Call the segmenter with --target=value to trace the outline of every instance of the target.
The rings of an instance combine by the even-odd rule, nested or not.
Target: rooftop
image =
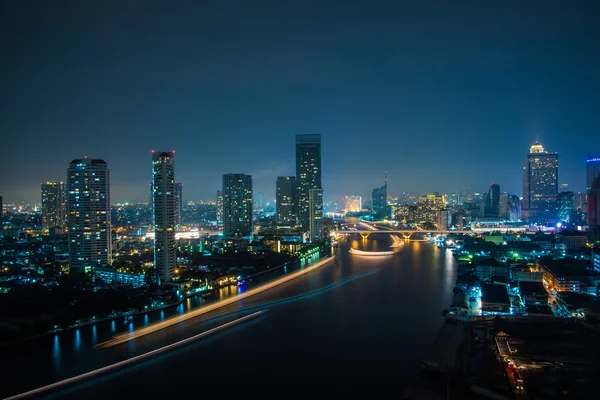
[[[485,284],[481,286],[482,294],[482,301],[486,302],[501,303],[510,303],[510,301],[506,285],[502,284]]]
[[[519,284],[519,289],[521,293],[521,294],[528,293],[543,294],[547,294],[547,292],[541,282],[534,282],[520,281]]]

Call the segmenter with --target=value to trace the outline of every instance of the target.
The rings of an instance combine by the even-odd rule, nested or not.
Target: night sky
[[[573,191],[584,191],[586,154],[600,152],[600,8],[598,1],[414,1],[412,6],[399,1],[149,1],[81,1],[31,2],[3,0],[0,7],[0,130],[1,134],[0,193],[6,201],[39,201],[40,181],[65,180],[69,161],[85,156],[105,159],[110,166],[112,202],[148,200],[152,150],[176,150],[176,180],[184,183],[185,200],[214,199],[223,173],[238,172],[253,174],[255,190],[273,196],[277,175],[295,175],[295,133],[322,133],[323,183],[326,201],[345,194],[370,195],[371,189],[382,184],[384,171],[388,169],[390,194],[484,190],[492,181],[501,184],[501,190],[520,194],[523,160],[536,138],[550,151],[559,151],[559,183],[568,183]],[[58,3],[56,7],[26,7],[26,5]]]

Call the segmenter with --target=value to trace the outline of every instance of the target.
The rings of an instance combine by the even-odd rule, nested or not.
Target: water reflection
[[[163,310],[161,310],[160,313],[160,319],[161,321],[165,319],[165,314]]]
[[[97,342],[97,329],[96,325],[93,325],[92,328],[92,343],[94,346]]]
[[[79,329],[78,328],[75,332],[74,347],[75,351],[79,350],[79,349],[81,345],[81,334]]]
[[[53,350],[52,355],[53,353],[53,363],[56,369],[59,365],[60,367],[61,357],[61,352],[59,339],[58,335],[54,335]]]
[[[146,327],[147,324],[148,326],[149,320],[148,314],[144,314],[144,318],[143,323]]]
[[[111,333],[115,333],[116,331],[116,324],[114,318],[111,322]]]

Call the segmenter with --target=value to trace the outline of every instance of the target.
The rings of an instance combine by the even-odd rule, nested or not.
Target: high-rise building
[[[66,226],[66,201],[65,184],[62,182],[47,182],[41,184],[42,223],[42,230],[48,230],[51,228],[59,228],[64,229]]]
[[[260,190],[256,190],[253,196],[253,211],[256,212],[261,212],[265,211],[265,198],[264,193]]]
[[[429,194],[425,196],[420,196],[418,200],[417,212],[417,216],[418,222],[435,223],[437,222],[437,211],[444,210],[445,208],[445,202],[444,197],[436,193],[432,194]]]
[[[589,230],[592,235],[592,240],[600,240],[600,176],[597,176],[592,184],[591,188],[588,190],[587,199],[588,221]]]
[[[278,176],[276,183],[276,221],[279,226],[296,226],[296,180],[294,176]]]
[[[600,175],[600,157],[595,157],[591,156],[586,159],[586,191],[591,189],[595,179]]]
[[[523,180],[522,184],[523,188],[522,214],[524,219],[532,221],[551,220],[557,217],[558,170],[558,153],[550,153],[544,150],[543,146],[536,142],[530,149],[529,155],[527,154],[523,171]]]
[[[574,193],[569,191],[565,191],[567,192],[562,192],[557,195],[558,209],[558,214],[559,220],[567,223],[572,222],[573,218],[572,217],[575,211],[574,202]]]
[[[112,264],[111,224],[110,213],[110,183],[109,170],[107,164],[103,159],[76,159],[71,162],[67,172],[67,195],[69,258],[70,268],[90,272],[97,266],[104,266]]]
[[[323,190],[319,188],[312,188],[309,193],[309,204],[310,208],[309,219],[310,223],[309,228],[310,240],[312,243],[324,241],[323,228]]]
[[[152,157],[152,180],[153,202],[153,222],[155,235],[154,242],[154,261],[159,284],[163,285],[171,281],[176,265],[176,243],[175,239],[176,219],[176,208],[174,152],[153,152]]]
[[[382,187],[373,189],[372,194],[372,211],[376,219],[377,218],[382,219],[389,216],[387,197],[387,172],[386,170],[384,184]]]
[[[509,208],[509,217],[510,221],[519,221],[521,218],[521,200],[517,195],[513,195],[510,197]]]
[[[177,230],[181,229],[183,222],[183,183],[175,183],[175,221]]]
[[[248,236],[252,234],[253,230],[253,200],[252,179],[251,175],[231,173],[233,174],[223,174],[222,186],[223,202],[223,219],[224,235],[228,237],[239,236]]]
[[[216,216],[217,228],[220,230],[224,229],[223,228],[223,196],[222,191],[218,190],[217,192],[216,199]]]
[[[0,196],[0,231],[4,230],[3,229],[3,203],[2,196]],[[2,235],[0,232],[0,236]]]
[[[297,195],[297,212],[298,224],[305,229],[309,228],[310,222],[310,207],[309,203],[310,191],[312,189],[322,188],[321,177],[321,134],[298,134],[296,137],[296,173]]]
[[[345,213],[354,213],[362,211],[362,200],[360,196],[345,196]]]
[[[499,212],[498,216],[502,218],[504,218],[508,220],[510,215],[510,201],[511,203],[510,195],[506,192],[500,194],[499,203]]]
[[[494,183],[489,185],[489,190],[486,199],[485,214],[488,216],[497,217],[500,213],[500,185]]]

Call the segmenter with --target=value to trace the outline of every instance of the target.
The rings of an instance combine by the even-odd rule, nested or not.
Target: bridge
[[[379,230],[359,229],[354,230],[348,230],[334,231],[335,235],[341,235],[360,234],[363,238],[367,238],[370,234],[398,234],[402,235],[406,239],[410,239],[410,236],[415,233],[430,234],[467,234],[472,235],[476,233],[470,230],[411,230],[407,229],[399,230]]]

